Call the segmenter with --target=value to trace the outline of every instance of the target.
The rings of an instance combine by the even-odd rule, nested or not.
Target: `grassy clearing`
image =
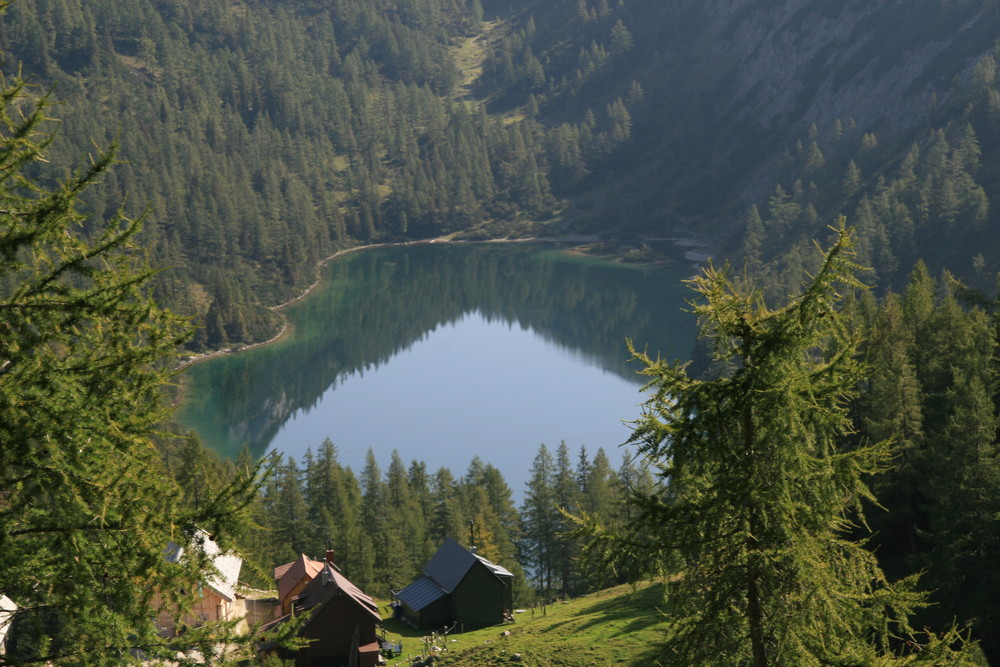
[[[615,665],[656,665],[659,644],[665,632],[665,621],[662,611],[662,584],[644,584],[637,587],[622,586],[572,600],[516,614],[516,621],[513,625],[493,627],[466,633],[454,633],[436,643],[444,649],[438,664],[459,667],[490,667],[515,664],[533,667],[590,665],[597,667]],[[386,621],[389,638],[403,641],[403,656],[388,660],[388,665],[409,666],[409,657],[417,657],[425,647],[424,634],[399,622]],[[513,654],[521,654],[521,662],[514,662]],[[510,636],[500,636],[506,630],[510,631]]]
[[[481,73],[489,41],[493,38],[494,32],[500,29],[501,23],[498,19],[483,23],[478,33],[463,40],[453,49],[453,55],[456,65],[461,73],[461,80],[455,91],[455,98],[461,98],[470,95],[472,87]]]

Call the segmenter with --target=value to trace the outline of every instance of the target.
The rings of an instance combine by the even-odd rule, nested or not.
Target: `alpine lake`
[[[541,443],[553,452],[565,440],[574,462],[582,445],[591,457],[602,447],[616,468],[627,454],[628,422],[641,414],[643,376],[627,350],[627,338],[638,348],[671,360],[689,358],[697,327],[686,301],[695,295],[682,281],[696,272],[679,247],[664,245],[677,258],[651,265],[632,265],[570,253],[548,243],[427,243],[364,249],[338,257],[325,266],[319,287],[284,309],[290,331],[273,343],[195,363],[185,371],[186,397],[177,414],[182,427],[195,431],[204,444],[226,457],[236,457],[245,446],[255,458],[276,450],[299,461],[327,437],[336,445],[340,462],[360,474],[369,447],[384,471],[395,449],[406,463],[423,460],[431,473],[444,466],[460,477],[475,456],[499,469],[516,497],[520,497]]]

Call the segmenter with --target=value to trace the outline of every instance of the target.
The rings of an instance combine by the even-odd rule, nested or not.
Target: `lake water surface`
[[[343,256],[326,267],[322,286],[285,310],[294,331],[274,344],[196,364],[187,371],[189,388],[179,418],[219,454],[234,457],[245,444],[256,457],[274,448],[299,460],[328,437],[337,445],[341,462],[359,473],[369,446],[384,469],[394,448],[405,461],[425,461],[431,471],[447,466],[459,477],[475,455],[498,468],[519,497],[541,442],[553,450],[564,439],[575,456],[582,444],[591,455],[601,446],[617,466],[630,431],[623,422],[639,417],[641,379],[627,357],[626,338],[670,358],[687,358],[694,340],[695,320],[682,310],[692,294],[680,281],[693,271],[684,260],[653,267],[633,267],[570,255],[545,245],[493,244],[431,244],[371,249]]]

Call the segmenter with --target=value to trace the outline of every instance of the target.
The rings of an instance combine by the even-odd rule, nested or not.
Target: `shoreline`
[[[267,307],[270,311],[278,313],[287,307],[307,297],[320,286],[323,280],[322,269],[330,262],[343,256],[359,251],[379,248],[396,247],[442,243],[452,244],[473,243],[574,243],[580,245],[605,241],[596,235],[568,235],[559,237],[496,238],[477,240],[454,239],[447,237],[439,237],[409,241],[391,242],[360,245],[342,249],[317,262],[313,268],[318,277],[298,295],[282,303]],[[237,347],[221,349],[203,353],[184,359],[174,369],[178,374],[197,363],[223,356],[240,353],[277,342],[290,333],[294,328],[285,318],[278,333],[266,340]],[[693,238],[667,237],[654,237],[640,240],[644,242],[670,242],[678,248],[692,248],[684,252],[683,259],[693,264],[696,269],[712,255],[693,249],[705,247],[702,242]]]
[[[313,267],[317,275],[316,279],[298,295],[277,305],[267,306],[272,312],[279,312],[289,306],[309,296],[322,282],[323,278],[321,270],[330,262],[345,255],[359,251],[377,248],[394,247],[441,242],[454,243],[456,242],[443,237],[433,239],[360,245],[341,249],[327,257],[320,260]],[[189,367],[201,362],[218,357],[243,352],[277,342],[290,332],[293,328],[286,319],[283,323],[281,329],[272,337],[263,341],[232,348],[225,348],[195,355],[184,360],[174,369],[179,372],[185,370]]]

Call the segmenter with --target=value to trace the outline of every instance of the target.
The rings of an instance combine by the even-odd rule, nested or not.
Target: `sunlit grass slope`
[[[621,586],[579,598],[516,614],[514,625],[499,626],[466,633],[453,633],[437,641],[437,645],[446,649],[441,654],[440,665],[486,667],[515,664],[531,667],[562,666],[646,665],[655,664],[658,645],[665,631],[665,618],[662,613],[662,585],[645,583],[635,587]],[[416,657],[425,647],[424,635],[396,621],[387,623],[391,638],[402,638],[404,652],[399,658],[388,660],[389,665],[410,665],[409,656]],[[510,636],[502,636],[503,631],[510,631]],[[513,654],[521,654],[517,662]]]

